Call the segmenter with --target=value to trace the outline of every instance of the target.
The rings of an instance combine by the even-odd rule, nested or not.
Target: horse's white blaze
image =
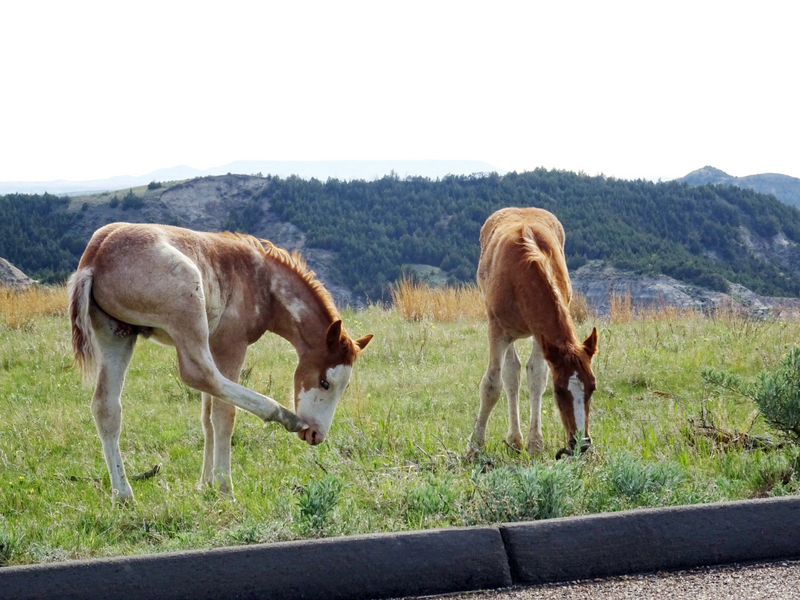
[[[327,391],[321,387],[314,387],[309,390],[302,388],[298,395],[297,414],[301,419],[317,426],[318,432],[324,439],[330,429],[338,402],[348,385],[352,370],[352,366],[344,365],[339,365],[327,370],[325,377],[329,384]]]
[[[584,436],[586,432],[585,393],[583,384],[577,376],[577,374],[573,374],[569,380],[568,388],[573,398],[573,409],[577,430],[582,431]]]

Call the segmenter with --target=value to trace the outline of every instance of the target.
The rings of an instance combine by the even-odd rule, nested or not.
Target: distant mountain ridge
[[[337,160],[333,161],[238,161],[217,167],[201,170],[184,165],[155,171],[139,176],[119,176],[103,179],[81,181],[55,180],[44,182],[14,181],[0,182],[0,195],[13,193],[36,194],[74,195],[127,189],[147,184],[153,181],[179,181],[199,177],[231,174],[252,175],[257,173],[285,178],[294,175],[304,179],[316,178],[322,181],[333,178],[345,181],[361,179],[371,181],[395,173],[398,177],[419,176],[435,179],[450,175],[465,175],[494,172],[501,174],[507,172],[483,161],[465,160]]]
[[[798,298],[800,294],[800,211],[776,198],[732,185],[692,185],[676,182],[632,181],[537,168],[534,172],[452,176],[441,178],[387,176],[373,181],[343,181],[244,175],[212,176],[71,198],[13,194],[0,197],[0,254],[32,277],[46,283],[63,281],[74,269],[93,231],[112,221],[163,223],[207,231],[238,231],[269,240],[288,250],[299,250],[339,302],[343,304],[387,300],[390,285],[405,274],[436,270],[440,279],[453,284],[473,282],[478,261],[480,228],[490,213],[504,206],[537,206],[555,213],[568,232],[565,253],[570,272],[575,275],[574,287],[602,307],[609,294],[629,289],[635,301],[650,302],[659,297],[681,303],[699,301],[703,306],[723,300],[723,295],[745,299],[754,307],[765,297]],[[757,296],[745,298],[744,287]]]
[[[750,189],[763,194],[771,194],[784,203],[800,209],[800,178],[771,173],[752,175],[741,177],[732,176],[719,169],[710,166],[706,166],[692,172],[676,181],[695,186],[711,184],[731,185],[742,188]]]

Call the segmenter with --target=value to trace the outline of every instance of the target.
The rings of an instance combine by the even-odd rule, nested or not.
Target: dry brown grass
[[[392,288],[392,297],[395,308],[403,319],[409,321],[419,321],[427,319],[443,322],[452,321],[465,318],[480,319],[486,318],[484,301],[476,285],[466,285],[458,287],[432,287],[424,283],[415,282],[409,278],[404,278]]]
[[[416,282],[409,278],[404,278],[392,288],[392,297],[395,308],[405,321],[420,321],[426,319],[444,322],[466,318],[471,319],[486,319],[484,299],[476,285],[467,285],[456,287],[432,287],[422,282]],[[580,323],[595,315],[582,294],[573,294],[570,311],[575,322]]]
[[[581,294],[573,292],[570,304],[570,313],[574,322],[577,323],[582,323],[588,319],[596,315],[589,305],[585,296]]]
[[[0,322],[13,329],[23,329],[32,327],[36,318],[51,315],[66,315],[68,304],[67,290],[66,286],[39,286],[35,285],[23,290],[17,290],[5,287],[0,287]]]
[[[613,323],[628,323],[632,321],[643,322],[668,322],[680,319],[696,319],[701,315],[697,310],[690,308],[682,308],[668,305],[663,301],[653,305],[633,308],[630,291],[623,296],[613,293],[610,297],[610,308],[608,318]]]

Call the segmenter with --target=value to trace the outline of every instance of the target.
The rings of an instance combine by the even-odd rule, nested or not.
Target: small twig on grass
[[[326,475],[328,474],[328,470],[320,463],[316,457],[313,458],[315,459],[313,459],[315,463]]]
[[[160,470],[160,465],[155,465],[149,470],[143,473],[133,476],[131,479],[136,481],[143,480],[154,477]]]
[[[69,476],[69,480],[74,482],[81,481],[87,481],[95,483],[99,483],[102,482],[102,478],[96,477],[97,478],[85,477],[80,477],[73,475]]]
[[[443,440],[438,436],[434,434],[431,435],[441,444],[443,448],[445,453],[449,456],[454,457],[459,457],[460,459],[460,454],[454,451],[449,450]]]
[[[416,442],[413,442],[414,447],[424,454],[433,462],[434,458],[417,444]]]
[[[762,437],[752,436],[747,433],[741,433],[720,428],[712,424],[695,424],[691,418],[689,421],[696,433],[705,436],[722,445],[736,447],[751,450],[757,449],[768,450],[778,449],[783,448],[785,444],[781,442],[777,443],[770,439]]]

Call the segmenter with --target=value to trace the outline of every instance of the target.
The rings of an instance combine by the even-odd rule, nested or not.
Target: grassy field
[[[126,380],[121,446],[129,477],[161,466],[156,476],[132,482],[138,503],[125,507],[112,507],[107,473],[89,407],[91,393],[72,366],[68,321],[63,310],[63,290],[49,290],[62,299],[51,304],[0,294],[0,566],[327,536],[543,518],[626,509],[800,493],[800,449],[788,444],[765,449],[751,448],[761,437],[781,442],[780,436],[767,428],[751,401],[704,386],[699,370],[708,365],[747,377],[774,366],[800,338],[800,322],[752,321],[730,312],[712,317],[664,311],[637,315],[618,302],[609,319],[585,318],[578,327],[582,339],[597,325],[601,346],[594,364],[599,386],[592,403],[591,428],[596,447],[586,455],[555,462],[554,454],[565,442],[550,390],[545,396],[544,427],[546,454],[533,458],[509,450],[503,442],[507,425],[505,401],[501,401],[490,420],[485,454],[470,462],[463,458],[478,406],[478,386],[486,361],[485,323],[478,312],[450,319],[446,314],[378,308],[343,313],[346,326],[353,337],[374,332],[375,338],[356,364],[350,388],[341,401],[328,442],[312,449],[274,424],[267,425],[240,411],[233,445],[233,498],[197,486],[202,460],[199,394],[179,383],[173,349],[140,341]],[[289,405],[295,354],[289,343],[269,334],[251,348],[242,382]],[[518,350],[526,361],[530,342],[519,343]],[[464,308],[470,301],[461,295],[455,304]]]

